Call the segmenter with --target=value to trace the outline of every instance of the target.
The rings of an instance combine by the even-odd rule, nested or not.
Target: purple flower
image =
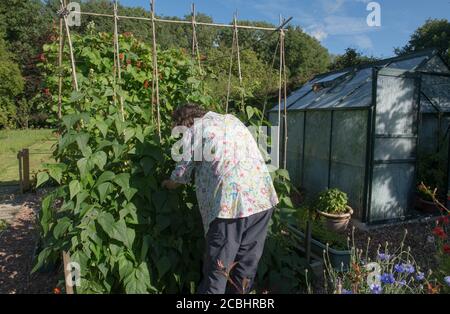
[[[381,275],[380,279],[382,283],[387,284],[393,284],[395,281],[395,279],[392,273],[385,273]]]
[[[382,292],[382,287],[379,285],[375,284],[371,284],[370,287],[372,294],[381,294]]]
[[[410,273],[411,274],[415,272],[415,269],[413,265],[411,264],[403,264],[404,271],[407,273]]]
[[[415,277],[416,279],[416,280],[420,281],[424,280],[425,277],[423,272],[418,272]]]
[[[386,261],[390,259],[391,257],[391,255],[383,253],[378,253],[378,259],[382,261]]]
[[[447,285],[450,286],[450,276],[446,276],[445,278],[444,276],[444,280]]]
[[[404,271],[404,269],[402,265],[401,264],[397,264],[395,265],[394,266],[394,270],[399,273],[405,272]]]
[[[353,294],[353,292],[351,290],[343,289],[342,290],[342,294]]]
[[[400,280],[402,281],[397,281],[397,284],[401,286],[405,286],[406,285],[406,281],[404,280]]]

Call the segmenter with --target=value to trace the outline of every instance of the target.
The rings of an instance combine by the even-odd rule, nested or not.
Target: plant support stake
[[[154,0],[150,0],[151,11],[152,31],[153,59],[152,57],[153,65],[153,83],[154,88],[152,88],[152,106],[156,100],[157,112],[157,125],[159,138],[161,141],[161,128],[160,109],[159,86],[159,76],[157,56],[156,36],[155,21],[155,11]]]
[[[114,53],[116,61],[115,63],[116,67],[116,71],[113,72],[115,72],[114,76],[115,78],[117,73],[119,90],[121,91],[121,74],[120,51],[119,43],[118,26],[118,4],[117,0],[116,0],[114,4]],[[120,111],[121,113],[122,121],[125,121],[125,115],[124,111],[123,98],[121,94],[119,92]],[[115,93],[114,97],[116,98],[117,96],[117,82],[115,82]]]

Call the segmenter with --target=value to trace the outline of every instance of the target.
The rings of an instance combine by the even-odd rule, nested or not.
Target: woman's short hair
[[[185,126],[189,128],[190,127],[194,124],[194,120],[198,118],[202,118],[207,112],[207,111],[199,106],[200,105],[190,103],[179,107],[175,110],[174,111],[172,115],[172,119],[175,125],[180,126]]]

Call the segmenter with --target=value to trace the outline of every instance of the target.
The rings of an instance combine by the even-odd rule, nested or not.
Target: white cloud
[[[322,29],[317,29],[310,32],[309,33],[310,35],[320,41],[321,41],[327,38],[328,37],[328,33],[327,33]]]
[[[361,49],[366,50],[373,49],[373,43],[371,39],[366,35],[357,35],[352,37],[352,41]]]

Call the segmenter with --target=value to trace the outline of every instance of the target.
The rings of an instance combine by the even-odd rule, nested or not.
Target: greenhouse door
[[[368,217],[369,222],[378,222],[405,217],[412,201],[415,187],[415,176],[418,116],[419,84],[419,79],[416,75],[395,69],[381,69],[378,73],[376,91],[376,98],[373,139],[372,184],[370,199],[370,209]]]

